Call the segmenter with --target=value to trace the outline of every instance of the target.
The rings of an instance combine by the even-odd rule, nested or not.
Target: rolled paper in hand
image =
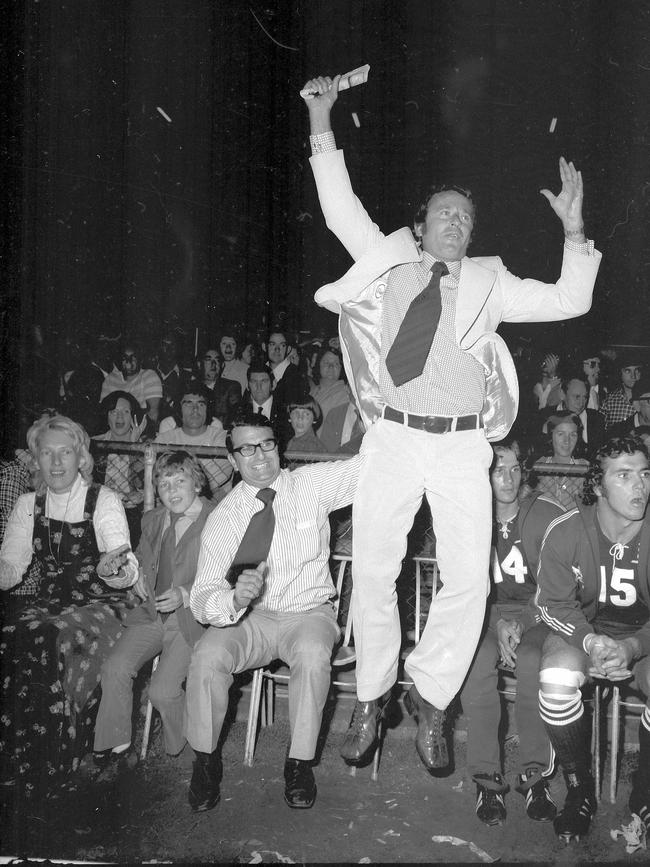
[[[369,64],[365,65],[355,69],[343,75],[339,82],[339,91],[345,90],[351,87],[366,83],[368,78]],[[314,98],[318,93],[307,89],[300,90],[300,96],[304,98]]]

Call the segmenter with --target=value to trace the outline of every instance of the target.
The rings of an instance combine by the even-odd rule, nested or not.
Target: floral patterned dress
[[[122,632],[122,623],[127,610],[135,606],[137,599],[131,591],[110,589],[96,575],[96,566],[100,557],[94,533],[93,517],[100,486],[93,484],[87,490],[83,520],[73,523],[49,519],[45,514],[45,494],[35,496],[33,542],[34,557],[42,562],[44,575],[38,599],[32,604],[9,615],[3,624],[0,636],[0,778],[3,785],[16,781],[27,796],[46,787],[48,778],[58,771],[70,769],[84,752],[91,731],[99,695],[100,669]]]

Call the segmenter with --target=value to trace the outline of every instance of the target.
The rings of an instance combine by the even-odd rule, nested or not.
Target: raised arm
[[[307,81],[304,89],[316,94],[307,98],[303,97],[309,113],[312,156],[310,161],[315,179],[322,211],[328,227],[347,249],[353,259],[357,260],[369,250],[378,245],[384,236],[380,229],[371,219],[361,202],[354,193],[345,164],[342,151],[337,150],[331,124],[331,110],[338,97],[339,75],[332,79],[325,75]]]
[[[562,187],[559,195],[554,195],[549,189],[541,189],[540,193],[546,197],[549,203],[563,224],[565,237],[574,243],[585,243],[586,239],[584,232],[584,226],[582,213],[583,193],[583,182],[581,172],[577,170],[572,162],[567,162],[564,157],[560,157],[559,168]]]

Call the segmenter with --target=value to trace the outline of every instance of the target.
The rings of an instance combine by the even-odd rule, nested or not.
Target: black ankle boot
[[[196,757],[193,764],[193,771],[188,794],[188,801],[193,811],[197,812],[210,810],[214,808],[220,799],[220,784],[222,773],[222,765],[220,757],[216,750],[211,753],[195,752]]]
[[[291,758],[287,758],[284,766],[285,788],[284,798],[288,806],[295,809],[307,809],[312,807],[316,798],[317,790],[310,761]]]

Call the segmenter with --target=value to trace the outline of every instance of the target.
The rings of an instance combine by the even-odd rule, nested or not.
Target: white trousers
[[[381,418],[366,432],[361,450],[365,456],[353,509],[353,624],[357,663],[357,694],[360,701],[376,699],[396,682],[401,636],[395,584],[406,552],[407,536],[424,493],[428,498],[436,540],[436,555],[443,585],[433,602],[419,643],[406,660],[405,671],[423,697],[438,708],[444,710],[459,690],[474,655],[484,617],[489,580],[489,554],[491,534],[491,491],[488,473],[493,453],[482,429],[438,434],[421,431]]]

